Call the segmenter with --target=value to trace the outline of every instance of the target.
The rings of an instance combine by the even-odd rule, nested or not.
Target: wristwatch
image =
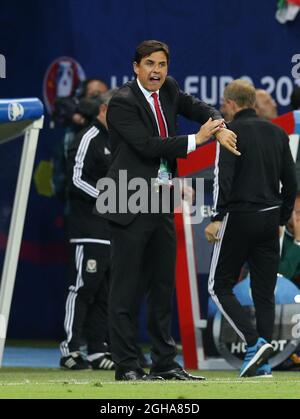
[[[294,240],[294,244],[297,244],[295,245],[300,246],[300,241],[299,241],[295,239]]]

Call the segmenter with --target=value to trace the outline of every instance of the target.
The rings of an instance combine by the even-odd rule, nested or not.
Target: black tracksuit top
[[[238,112],[228,127],[237,134],[237,146],[242,156],[235,156],[226,149],[218,144],[216,158],[214,188],[214,208],[212,221],[221,221],[226,213],[231,212],[259,211],[277,206],[281,208],[280,225],[286,224],[293,209],[297,188],[295,168],[289,145],[289,138],[283,129],[272,123],[258,117],[253,109],[247,108]],[[279,187],[282,182],[282,189]]]

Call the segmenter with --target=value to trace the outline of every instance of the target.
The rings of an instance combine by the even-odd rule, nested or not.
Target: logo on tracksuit
[[[91,273],[96,273],[97,271],[97,261],[93,259],[91,259],[87,261],[86,270],[86,272]]]

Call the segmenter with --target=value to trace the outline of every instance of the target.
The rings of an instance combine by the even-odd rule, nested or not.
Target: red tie
[[[167,136],[167,132],[165,124],[160,108],[158,100],[158,94],[156,93],[154,93],[151,95],[154,100],[154,105],[157,118],[159,127],[159,131],[160,135],[162,138],[166,138]]]

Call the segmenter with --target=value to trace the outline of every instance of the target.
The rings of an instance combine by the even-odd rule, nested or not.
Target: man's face
[[[96,80],[92,80],[94,81],[89,82],[87,86],[86,93],[86,98],[91,97],[95,95],[107,92],[108,88],[105,84],[100,81]]]
[[[134,70],[136,74],[138,79],[144,88],[149,91],[154,92],[160,89],[165,81],[166,77],[167,77],[168,67],[167,57],[163,51],[155,52],[148,56],[143,58],[139,63],[134,63]]]

